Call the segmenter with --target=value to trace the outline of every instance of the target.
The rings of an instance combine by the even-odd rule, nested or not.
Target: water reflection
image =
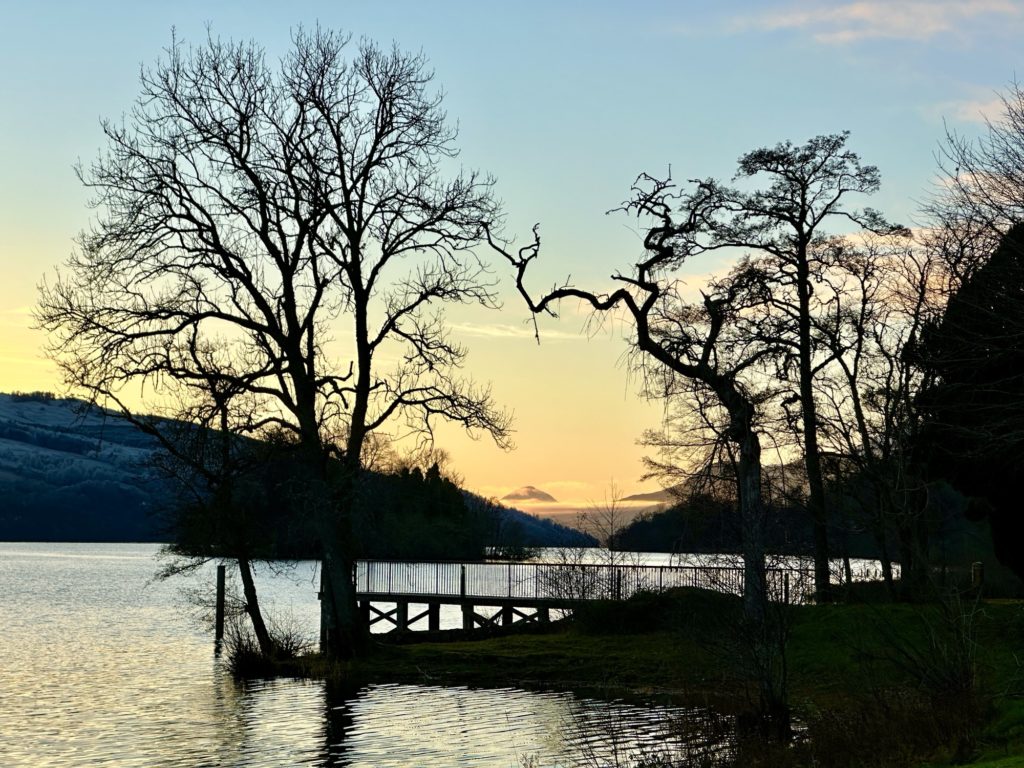
[[[0,545],[0,766],[476,766],[514,768],[532,759],[537,766],[630,765],[632,755],[664,749],[686,750],[683,730],[667,726],[669,715],[697,724],[709,714],[687,709],[581,698],[565,693],[526,692],[518,689],[478,690],[445,686],[377,685],[355,689],[320,681],[274,679],[237,685],[214,656],[211,632],[195,623],[171,583],[151,583],[155,547],[131,545]],[[294,594],[306,595],[310,587],[303,577],[298,584],[267,589],[277,604],[287,605]],[[309,597],[293,598],[302,612]]]

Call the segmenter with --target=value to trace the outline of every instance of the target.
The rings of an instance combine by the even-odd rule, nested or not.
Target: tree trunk
[[[880,543],[881,567],[884,582],[886,586],[886,591],[887,595],[890,600],[895,597],[895,589],[891,561],[891,557],[888,551],[888,547],[884,539]]]
[[[345,557],[338,551],[338,547],[325,544],[322,565],[324,577],[323,581],[321,615],[321,652],[331,659],[348,659],[354,657],[364,645],[363,629],[360,625],[352,575],[354,571],[354,561]]]
[[[273,656],[276,651],[276,646],[270,635],[264,620],[259,603],[250,561],[247,557],[239,557],[237,561],[243,588],[243,593],[245,600],[245,609],[248,614],[262,654],[267,657]]]
[[[843,553],[842,561],[845,581],[844,588],[844,596],[846,600],[849,600],[851,594],[853,581],[853,576],[849,552],[848,541],[844,540]]]
[[[737,484],[739,497],[742,550],[744,566],[744,613],[746,618],[755,624],[761,624],[765,619],[767,607],[767,595],[765,565],[765,516],[762,499],[761,474],[761,450],[759,440],[753,428],[752,420],[753,410],[749,404],[743,402],[730,408],[731,427],[734,439],[738,445]]]
[[[804,459],[808,485],[808,510],[813,523],[815,589],[818,602],[831,600],[827,513],[824,486],[817,435],[817,417],[813,385],[810,303],[811,290],[807,252],[807,244],[803,244],[799,252],[797,271],[797,285],[799,297],[799,383],[803,436]]]
[[[905,600],[912,601],[921,599],[925,594],[928,580],[926,552],[922,548],[918,521],[912,519],[901,522],[898,531],[898,538],[900,547],[901,567],[901,597]]]
[[[318,510],[318,529],[323,549],[323,569],[325,585],[322,598],[326,603],[326,610],[321,612],[328,622],[322,628],[323,646],[321,650],[327,656],[334,659],[348,659],[358,654],[365,646],[365,629],[360,620],[355,595],[354,575],[355,565],[355,550],[351,523],[356,497],[358,467],[342,467],[342,476],[335,481],[327,495],[327,484],[324,480],[324,506]]]
[[[895,599],[896,593],[894,581],[886,527],[886,522],[891,516],[884,507],[880,507],[873,528],[874,537],[879,551],[882,575],[886,588],[887,595],[890,600]]]

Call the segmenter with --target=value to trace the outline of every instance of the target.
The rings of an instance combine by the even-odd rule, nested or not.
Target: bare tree
[[[240,406],[233,399],[244,400],[244,394],[221,389],[222,381],[210,379],[209,388],[197,393],[193,401],[179,410],[177,420],[162,422],[128,413],[124,416],[144,432],[155,437],[163,448],[153,456],[153,463],[161,476],[170,483],[175,500],[171,509],[166,512],[174,540],[160,553],[171,558],[158,574],[162,578],[191,573],[211,559],[234,560],[241,580],[244,600],[240,610],[247,615],[261,653],[270,658],[278,650],[260,606],[252,562],[259,554],[265,536],[258,506],[251,503],[252,483],[271,459],[269,450],[244,437],[233,428],[237,422],[234,413]]]
[[[655,374],[667,387],[675,388],[673,381],[684,380],[696,382],[715,396],[729,418],[724,430],[736,449],[745,567],[745,607],[748,616],[756,620],[764,615],[766,599],[764,561],[764,516],[761,493],[761,446],[758,434],[756,399],[744,382],[744,375],[768,353],[762,346],[751,350],[731,333],[747,302],[747,285],[742,276],[710,287],[697,304],[684,300],[676,270],[686,261],[704,251],[699,236],[718,199],[717,189],[699,183],[690,195],[681,195],[670,179],[660,180],[644,174],[634,184],[631,197],[620,209],[652,223],[643,240],[648,256],[635,265],[631,274],[616,273],[612,278],[621,286],[606,293],[591,292],[566,284],[535,299],[524,283],[528,267],[540,254],[540,237],[535,228],[533,242],[514,252],[489,234],[491,245],[515,268],[517,288],[533,313],[555,315],[558,304],[564,299],[578,300],[599,313],[620,312],[633,323],[633,360],[639,371]]]
[[[1012,82],[1005,92],[999,95],[1001,110],[997,118],[985,120],[986,131],[977,139],[948,130],[939,151],[940,188],[925,210],[934,226],[934,235],[943,239],[940,244],[953,273],[965,278],[998,247],[1001,237],[1015,224],[1024,220],[1024,90],[1018,82]]]
[[[317,29],[295,33],[291,52],[276,65],[253,43],[226,43],[212,37],[194,49],[174,40],[162,60],[141,72],[141,94],[124,120],[103,122],[108,149],[78,174],[93,194],[97,217],[57,282],[42,287],[38,322],[53,335],[52,350],[70,385],[133,413],[140,385],[145,409],[157,412],[162,396],[208,379],[196,363],[204,349],[214,348],[230,363],[216,367],[216,380],[249,396],[250,409],[235,429],[250,435],[273,427],[293,434],[305,457],[301,501],[323,547],[328,652],[350,654],[359,642],[352,587],[351,505],[367,435],[396,419],[429,436],[435,419],[448,419],[507,444],[510,420],[494,406],[488,390],[459,375],[467,351],[449,338],[439,306],[447,301],[495,305],[491,280],[471,249],[499,216],[490,178],[468,171],[445,177],[445,168],[456,155],[456,130],[448,125],[424,58],[364,42],[353,48],[346,36]]]
[[[859,210],[847,208],[847,198],[856,194],[872,194],[880,187],[880,175],[876,167],[861,165],[858,155],[845,148],[848,132],[816,137],[799,146],[787,142],[749,152],[739,159],[736,180],[766,178],[766,186],[752,190],[726,186],[714,181],[704,182],[716,201],[709,214],[707,248],[736,248],[755,252],[749,266],[760,275],[768,292],[767,302],[775,317],[774,331],[757,333],[768,346],[779,351],[779,374],[786,378],[795,367],[796,391],[791,398],[800,408],[799,420],[808,486],[808,507],[813,522],[816,588],[822,598],[828,596],[830,580],[826,501],[819,444],[814,379],[823,362],[814,343],[812,320],[816,245],[824,237],[827,223],[836,220],[875,232],[894,230],[876,211],[868,208]]]
[[[915,455],[922,424],[917,398],[930,376],[918,363],[915,350],[925,328],[938,316],[946,299],[946,270],[933,251],[902,235],[890,237],[866,237],[856,244],[840,237],[820,246],[815,263],[815,305],[812,314],[813,335],[829,361],[816,378],[820,439],[829,458],[829,472],[841,486],[846,501],[860,507],[859,521],[872,534],[880,551],[884,579],[892,591],[891,555],[898,550],[903,567],[903,584],[913,589],[922,583],[927,562],[927,531],[923,521],[928,494],[927,484]]]

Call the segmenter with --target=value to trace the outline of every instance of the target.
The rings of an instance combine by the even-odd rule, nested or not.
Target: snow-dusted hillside
[[[165,541],[160,515],[168,495],[147,465],[156,446],[155,440],[114,415],[79,401],[55,399],[49,396],[0,394],[0,541]],[[493,513],[502,519],[501,531],[526,547],[593,544],[587,535],[514,509],[493,506]],[[490,503],[467,491],[467,501],[491,507]]]
[[[46,396],[0,394],[0,540],[93,540],[116,541],[160,540],[160,524],[155,512],[162,496],[145,465],[154,447],[153,440],[129,425],[98,408],[90,408],[80,401],[53,399]]]

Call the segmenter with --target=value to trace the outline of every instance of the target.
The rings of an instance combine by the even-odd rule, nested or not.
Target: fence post
[[[972,588],[979,589],[983,586],[984,580],[984,563],[980,561],[972,562],[971,573],[971,578]]]
[[[783,579],[783,602],[788,605],[790,602],[790,575],[788,571],[785,571]]]
[[[468,603],[466,599],[467,586],[466,585],[467,580],[466,575],[466,567],[464,564],[460,566],[460,592],[463,630],[468,631],[474,629],[474,619],[473,606]]]
[[[215,629],[215,642],[219,643],[223,639],[224,631],[225,607],[225,590],[226,568],[223,564],[217,566],[216,596]]]

